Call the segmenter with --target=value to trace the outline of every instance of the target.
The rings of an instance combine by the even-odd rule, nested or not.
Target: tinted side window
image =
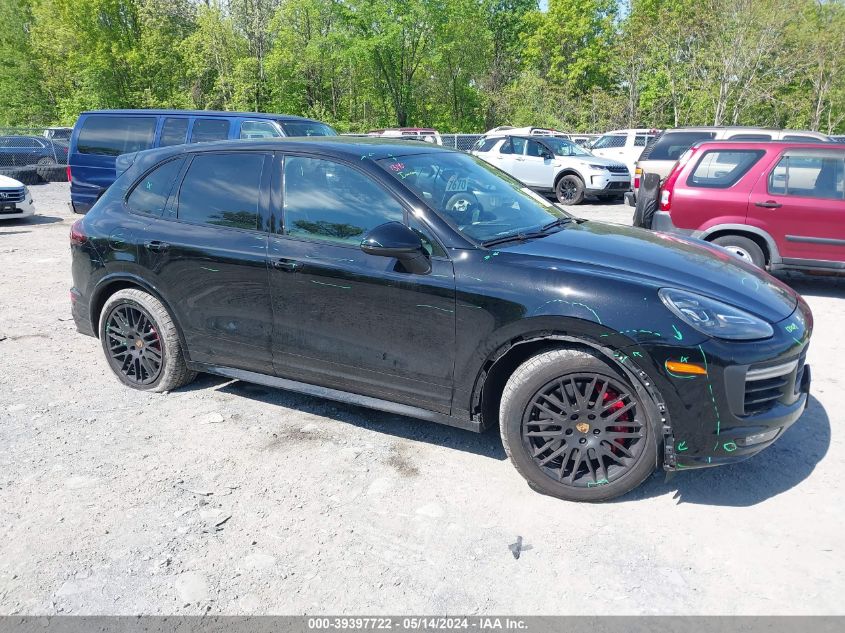
[[[784,135],[783,140],[786,141],[800,142],[815,143],[824,143],[829,141],[810,136],[796,135]]]
[[[845,199],[845,159],[842,155],[836,156],[803,155],[799,154],[784,155],[769,175],[768,190],[771,194],[841,200]]]
[[[137,183],[127,199],[127,204],[133,212],[159,216],[163,213],[174,183],[185,159],[179,158],[167,162],[159,166],[145,176],[141,181]]]
[[[125,117],[92,115],[86,118],[78,135],[77,148],[80,153],[117,156],[121,154],[152,148],[153,139],[157,120],[153,117],[141,117],[129,116]]]
[[[264,158],[263,154],[233,153],[229,154],[199,154],[194,157],[182,182],[179,194],[177,217],[183,221],[246,229],[256,229],[258,225],[260,182]]]
[[[195,119],[191,135],[191,143],[208,142],[227,139],[229,133],[230,121],[225,119]]]
[[[746,150],[741,151],[733,150],[714,150],[705,152],[687,181],[688,186],[715,188],[727,188],[735,184],[760,158],[765,152]]]
[[[284,131],[287,136],[334,136],[338,134],[334,129],[324,123],[308,121],[280,121]]]
[[[699,132],[692,131],[688,132],[666,132],[655,141],[651,148],[647,150],[647,160],[670,160],[675,161],[679,159],[682,154],[694,144],[700,141],[713,139],[715,136],[715,132]],[[641,160],[646,160],[646,158],[641,158]]]
[[[265,121],[243,121],[241,125],[240,136],[241,139],[255,139],[281,137],[282,135],[271,122]]]
[[[524,153],[527,140],[523,138],[512,137],[510,140],[512,153],[519,155],[525,154]]]
[[[606,135],[599,138],[592,146],[595,149],[615,148],[624,147],[626,142],[626,135],[613,135]]]
[[[397,201],[368,176],[348,166],[322,159],[289,156],[284,159],[284,215],[285,231],[288,235],[315,238],[344,244],[359,245],[367,231],[388,221],[403,221],[403,209]]]
[[[746,141],[750,142],[761,141],[771,141],[773,137],[769,134],[739,134],[735,135],[726,137],[727,140],[738,141]]]
[[[160,138],[160,147],[176,145],[185,143],[189,120],[186,118],[167,118],[164,123]]]
[[[493,148],[500,139],[494,138],[489,138],[487,139],[479,139],[474,147],[474,151],[484,152],[488,152],[493,149]]]
[[[502,144],[499,148],[499,153],[504,154],[513,154],[514,152],[512,144],[512,140],[508,137]]]

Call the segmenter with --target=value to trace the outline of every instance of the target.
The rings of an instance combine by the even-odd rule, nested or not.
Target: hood
[[[627,278],[636,283],[647,284],[655,288],[671,287],[698,293],[740,308],[774,323],[788,317],[794,310],[797,303],[797,293],[764,271],[742,261],[719,247],[701,241],[619,225],[582,220],[579,224],[573,223],[546,237],[499,247],[499,251],[531,257],[518,264],[561,267],[562,261],[568,268],[620,278]]]
[[[612,166],[625,167],[625,164],[622,162],[594,154],[587,156],[556,157],[556,159],[566,158],[575,159],[591,164],[606,166]]]
[[[20,181],[11,178],[0,174],[0,188],[20,188],[24,186]]]

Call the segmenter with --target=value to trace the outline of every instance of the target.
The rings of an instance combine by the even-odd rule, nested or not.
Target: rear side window
[[[527,139],[515,137],[510,137],[500,148],[500,153],[505,154],[516,154],[520,155],[524,154],[524,151]]]
[[[326,124],[314,121],[280,121],[281,126],[287,136],[336,136],[337,132],[332,128]]]
[[[804,153],[791,153],[782,157],[769,176],[768,189],[769,194],[840,200],[845,200],[845,158],[842,154],[826,156]]]
[[[810,136],[796,135],[785,135],[783,138],[784,141],[800,142],[815,143],[825,143],[830,141]]]
[[[613,134],[609,135],[605,135],[599,138],[592,146],[593,149],[598,149],[617,148],[624,147],[626,142],[626,135]]]
[[[712,150],[704,153],[687,181],[688,187],[727,188],[739,181],[760,158],[765,153],[761,150]]]
[[[764,142],[773,140],[771,134],[739,134],[735,135],[726,137],[726,140],[736,141],[757,142]]]
[[[403,221],[404,211],[399,202],[368,176],[346,165],[323,159],[289,156],[284,160],[284,216],[285,232],[292,236],[299,236],[358,246],[368,230],[390,221]]]
[[[241,123],[240,139],[256,139],[282,137],[282,135],[274,125],[268,121],[245,121]]]
[[[141,181],[137,183],[127,199],[127,205],[132,212],[158,216],[163,213],[175,181],[184,162],[184,158],[179,158],[164,163],[147,174]]]
[[[163,147],[181,144],[185,143],[187,134],[189,120],[186,118],[166,118],[162,129],[159,146]]]
[[[194,122],[191,137],[191,143],[208,142],[228,139],[230,121],[225,119],[196,119]]]
[[[500,139],[496,138],[490,138],[486,139],[482,138],[477,141],[472,151],[487,152],[491,151],[496,144]]]
[[[78,135],[77,148],[80,153],[105,155],[114,156],[143,150],[152,147],[157,119],[153,117],[117,116],[103,116],[93,115],[86,118]]]
[[[715,132],[678,131],[680,132],[667,132],[657,138],[651,146],[645,150],[647,157],[642,157],[641,160],[670,160],[675,161],[679,159],[682,154],[694,144],[700,141],[710,140],[715,137]]]
[[[178,219],[194,223],[244,229],[258,229],[260,184],[264,155],[252,153],[233,153],[229,154],[198,154],[193,158],[180,187],[177,212]]]

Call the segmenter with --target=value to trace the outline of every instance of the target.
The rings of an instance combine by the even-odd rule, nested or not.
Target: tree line
[[[549,0],[541,10],[537,0],[0,0],[0,124],[71,124],[82,110],[98,108],[187,108],[296,113],[325,121],[344,132],[391,126],[433,126],[443,131],[480,132],[500,124],[548,126],[570,131],[598,131],[620,127],[740,124],[814,129],[830,133],[845,131],[845,0]]]

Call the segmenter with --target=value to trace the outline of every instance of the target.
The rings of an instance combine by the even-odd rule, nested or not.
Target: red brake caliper
[[[603,397],[603,403],[615,400],[619,397],[618,393],[608,388]],[[623,402],[619,401],[612,405],[608,410],[611,413],[617,411],[625,406]],[[607,428],[608,431],[619,432],[625,432],[628,428],[624,426],[612,426]],[[611,450],[614,454],[618,454],[621,452],[618,448],[614,446],[614,442],[609,442]],[[627,421],[631,412],[627,412],[618,418],[620,421]],[[621,444],[627,448],[627,441],[622,439]]]

